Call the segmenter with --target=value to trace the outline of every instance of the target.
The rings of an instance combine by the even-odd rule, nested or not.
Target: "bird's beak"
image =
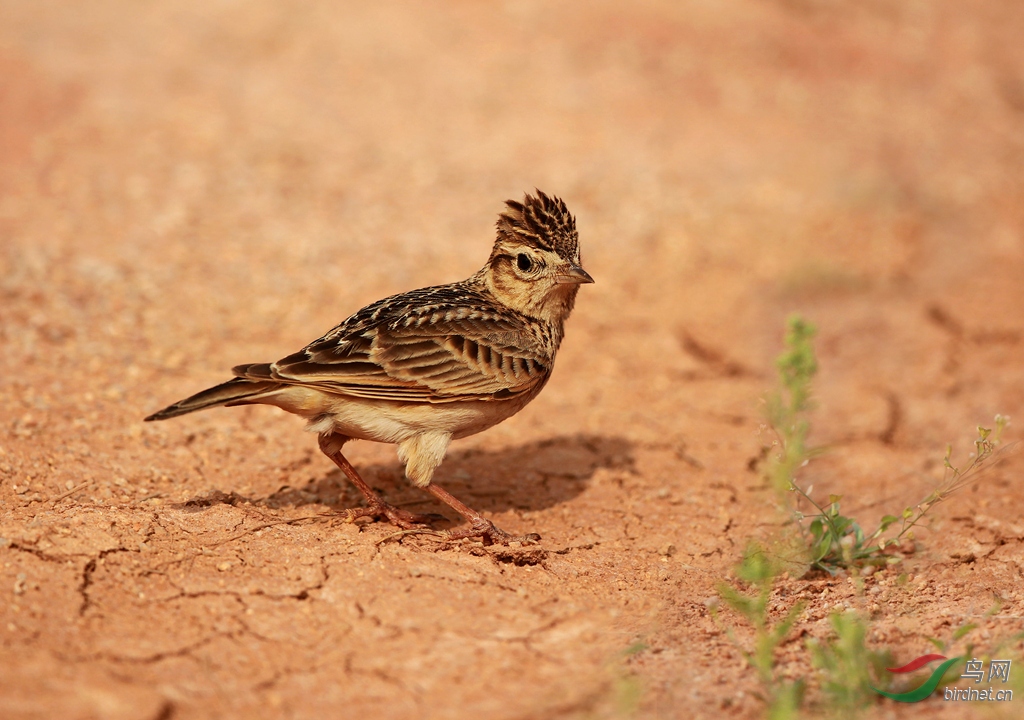
[[[557,283],[562,284],[586,284],[595,282],[593,278],[581,267],[575,264],[570,263],[560,268],[555,277]]]

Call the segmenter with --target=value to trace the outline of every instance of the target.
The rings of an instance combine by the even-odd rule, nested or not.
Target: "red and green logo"
[[[892,693],[872,687],[874,691],[895,701],[909,703],[922,701],[933,693],[948,669],[963,658],[957,657],[949,659],[942,655],[936,654],[930,654],[921,656],[898,668],[886,668],[891,673],[908,673],[913,672],[937,660],[945,660],[942,664],[935,668],[925,682],[916,689],[901,693]]]

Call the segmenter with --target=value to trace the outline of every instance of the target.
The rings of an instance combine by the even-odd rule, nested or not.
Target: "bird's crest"
[[[522,202],[511,200],[506,201],[507,209],[499,215],[497,226],[499,237],[504,235],[511,239],[517,238],[543,249],[553,250],[560,256],[568,260],[579,262],[578,236],[575,220],[561,199],[536,190],[536,196],[526,194]]]

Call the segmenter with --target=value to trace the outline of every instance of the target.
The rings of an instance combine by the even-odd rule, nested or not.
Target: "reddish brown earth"
[[[801,476],[822,499],[835,492],[866,525],[923,497],[940,478],[946,443],[965,458],[976,427],[1000,412],[1024,420],[1024,7],[1021,3],[760,1],[653,2],[607,2],[409,3],[131,2],[0,4],[0,710],[2,718],[753,718],[763,713],[757,679],[724,629],[749,648],[750,628],[726,611],[714,622],[707,606],[750,538],[768,539],[781,528],[774,495],[752,468],[764,441],[759,400],[772,385],[786,314],[798,310],[820,327],[813,440],[831,449]],[[551,384],[528,409],[491,431],[455,444],[438,478],[510,532],[540,532],[539,547],[502,549],[414,536],[381,544],[390,526],[339,524],[321,516],[359,500],[295,418],[268,407],[208,411],[162,424],[142,424],[145,414],[226,377],[232,364],[280,358],[382,295],[466,277],[484,262],[501,202],[536,187],[563,196],[578,218],[585,265],[598,282],[583,288]],[[827,637],[833,608],[859,608],[870,620],[869,645],[908,661],[971,621],[979,626],[949,650],[984,655],[1024,627],[1024,454],[1011,452],[976,485],[940,507],[902,564],[868,577],[861,592],[848,576],[784,579],[772,596],[776,617],[801,598],[808,604],[776,660],[785,676],[809,679],[811,709],[824,709],[805,639]],[[373,485],[417,510],[444,511],[404,484],[392,447],[355,443],[349,455]],[[1020,717],[1024,695],[1005,705],[878,702],[868,717]],[[1020,641],[999,651],[1020,661]]]

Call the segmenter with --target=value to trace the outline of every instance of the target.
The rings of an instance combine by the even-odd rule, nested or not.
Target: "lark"
[[[396,444],[409,481],[456,510],[469,524],[439,533],[449,539],[480,538],[485,544],[536,541],[537,534],[513,537],[432,481],[451,441],[486,430],[522,410],[547,384],[580,284],[595,282],[582,266],[575,220],[562,200],[539,191],[520,202],[509,200],[498,219],[496,239],[485,266],[465,281],[404,292],[368,305],[301,350],[273,363],[244,364],[233,368],[234,378],[176,403],[147,417],[146,421],[163,420],[210,407],[261,404],[276,406],[307,419],[307,429],[318,434],[319,446],[364,496],[367,506],[340,511],[346,519],[384,518],[402,529],[420,528],[431,519],[390,505],[366,483],[341,451],[352,438]]]

